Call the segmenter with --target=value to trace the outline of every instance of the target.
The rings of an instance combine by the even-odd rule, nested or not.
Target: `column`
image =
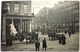
[[[27,20],[26,23],[26,33],[28,31],[27,28],[28,24],[27,26]]]
[[[24,33],[24,20],[22,23],[23,28],[22,30]]]
[[[28,20],[27,22],[27,33],[29,31],[30,33],[30,24]]]
[[[25,20],[24,22],[24,33],[25,31]]]
[[[25,22],[25,33],[26,31],[26,20]]]
[[[0,28],[2,28],[2,40],[0,41],[6,41],[6,15],[4,15],[3,18],[3,24],[1,25],[4,25]]]
[[[22,33],[22,19],[20,19],[20,33]]]
[[[20,30],[20,22],[18,25],[18,32],[22,32]]]
[[[30,31],[28,32],[32,32],[32,23],[31,25],[32,21],[30,19],[29,23],[30,21]]]

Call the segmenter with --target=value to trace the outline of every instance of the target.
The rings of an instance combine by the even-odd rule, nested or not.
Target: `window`
[[[24,11],[22,12],[27,13],[28,6],[26,5],[22,6],[24,7]]]
[[[19,4],[15,4],[14,7],[14,11],[15,13],[19,13]]]
[[[10,3],[6,3],[8,11],[9,13],[10,11]]]

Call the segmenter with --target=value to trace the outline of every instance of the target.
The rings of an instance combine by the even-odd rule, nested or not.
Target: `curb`
[[[13,42],[13,44],[20,44],[25,43],[27,42]],[[1,45],[6,45],[6,42],[2,42]]]

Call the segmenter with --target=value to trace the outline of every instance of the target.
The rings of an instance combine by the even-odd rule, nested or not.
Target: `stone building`
[[[7,7],[6,7],[8,10],[8,12],[4,14],[2,12],[1,24],[2,28],[1,26],[1,41],[5,41],[6,40],[6,36],[11,33],[7,30],[9,30],[8,26],[12,23],[13,23],[15,28],[18,33],[27,32],[31,32],[31,23],[32,19],[31,16],[32,18],[31,13],[31,1],[2,1],[2,6],[4,2],[5,3]]]
[[[66,1],[62,2],[59,2],[57,5],[56,3],[52,9],[53,11],[52,17],[53,16],[54,19],[53,19],[55,23],[57,26],[61,26],[66,27],[74,25],[72,26],[74,26],[76,31],[79,31],[79,1]],[[52,18],[51,17],[51,19],[52,19]]]

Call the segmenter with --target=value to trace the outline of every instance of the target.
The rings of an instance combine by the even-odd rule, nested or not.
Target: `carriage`
[[[52,34],[48,35],[50,41],[51,40],[58,40],[59,38],[63,33],[50,33]]]
[[[49,40],[58,40],[59,38],[63,33],[59,32],[56,31],[58,30],[50,30],[48,33]]]

